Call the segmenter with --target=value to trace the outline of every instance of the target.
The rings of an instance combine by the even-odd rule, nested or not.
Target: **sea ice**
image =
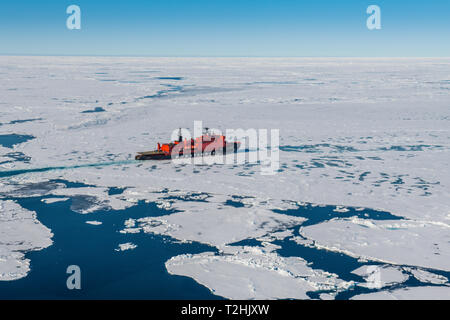
[[[403,283],[405,281],[409,278],[408,275],[403,272],[401,268],[397,267],[374,265],[366,265],[351,272],[357,275],[362,276],[367,282],[358,284],[363,287],[374,288],[378,289],[395,284]]]
[[[25,253],[29,251],[39,251],[49,246],[53,243],[51,239],[53,236],[49,229],[44,226],[37,220],[34,212],[22,208],[16,203],[12,201],[0,201],[0,281],[5,281],[16,280],[25,277],[30,269],[30,263],[29,259],[25,258]]]
[[[184,211],[160,217],[152,217],[136,219],[129,219],[126,224],[127,228],[122,232],[129,232],[130,226],[136,224],[138,229],[148,233],[152,233],[170,236],[176,239],[186,241],[195,241],[215,246],[220,248],[226,245],[246,239],[250,237],[255,238],[267,235],[281,230],[299,225],[306,219],[277,214],[269,210],[262,208],[253,209],[243,208],[228,208],[224,207],[216,208],[217,205],[210,199],[207,205],[200,206],[195,202],[178,202],[176,208]],[[131,228],[131,232],[135,232],[136,228]]]
[[[222,254],[206,253],[195,255],[187,255],[177,256],[169,260],[166,264],[168,271],[173,274],[191,277],[208,288],[214,293],[225,298],[240,299],[309,299],[308,292],[328,290],[336,293],[349,287],[354,283],[339,280],[337,276],[318,270],[312,270],[302,258],[283,258],[274,253],[253,247],[225,247]]]
[[[431,287],[411,287],[405,288],[389,291],[381,291],[373,293],[359,295],[352,298],[354,300],[450,300],[450,287],[439,287],[433,286]]]
[[[136,245],[132,243],[125,243],[123,244],[119,244],[119,247],[114,251],[127,251],[132,250],[138,247],[136,246],[138,245]]]
[[[329,249],[346,253],[353,256],[376,260],[395,264],[417,266],[450,271],[450,227],[444,224],[433,224],[424,222],[408,221],[370,221],[354,218],[352,219],[334,220],[319,224],[305,227],[301,229],[302,236],[315,240],[315,245]]]
[[[147,232],[167,235],[174,239],[205,243],[227,251],[231,242],[248,239],[261,239],[267,248],[256,255],[262,261],[289,263],[275,253],[271,241],[288,236],[304,219],[272,212],[277,209],[286,210],[305,203],[336,206],[336,220],[305,227],[301,232],[307,239],[298,237],[292,240],[346,253],[367,260],[377,260],[419,268],[449,270],[450,176],[449,93],[450,59],[308,59],[188,58],[8,57],[0,57],[0,89],[2,112],[0,116],[0,135],[22,135],[36,138],[8,147],[0,146],[0,195],[2,199],[39,196],[72,198],[72,209],[85,215],[100,210],[129,208],[140,201],[155,202],[159,208],[167,210],[167,216],[129,219],[122,232]],[[180,127],[191,129],[195,120],[202,120],[206,126],[224,129],[280,129],[280,169],[275,176],[261,176],[260,164],[230,165],[177,165],[169,161],[140,163],[133,161],[136,152],[152,149],[159,142],[167,141],[172,131]],[[254,275],[246,263],[250,258],[239,251],[228,251],[229,256],[199,254],[188,259],[172,258],[166,267],[175,273],[188,275],[226,297],[305,297],[306,292],[322,281],[281,275],[274,269],[257,267]],[[21,270],[12,278],[25,275],[28,265],[21,251],[11,251],[10,233],[3,233],[0,239],[2,253],[8,262],[0,262],[0,275],[10,274],[15,269]],[[370,208],[389,212],[405,219],[399,221],[339,220],[340,213],[351,207]],[[447,288],[410,288],[415,298],[432,292],[438,297],[445,296]],[[49,230],[37,223],[34,227],[45,240],[38,248],[51,244]],[[202,275],[204,258],[207,265],[217,266],[224,273]],[[267,286],[282,283],[272,295],[259,281],[263,276],[269,279]],[[246,284],[253,285],[254,291],[232,280],[241,273],[248,277]],[[54,181],[83,182],[91,187],[71,188]],[[441,284],[443,280],[415,271],[415,277]],[[108,194],[111,187],[126,188],[122,194]],[[395,296],[408,297],[403,289],[395,292]],[[14,204],[14,211],[29,212]],[[14,220],[14,226],[22,226],[24,221]],[[334,294],[322,293],[320,297],[329,298]],[[82,113],[102,108],[103,112]]]

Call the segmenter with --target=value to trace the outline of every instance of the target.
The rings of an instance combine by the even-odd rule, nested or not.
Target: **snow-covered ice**
[[[412,287],[410,288],[405,288],[389,291],[383,291],[372,293],[360,295],[354,297],[351,299],[358,300],[450,300],[450,287]]]
[[[98,221],[86,221],[87,224],[95,226],[99,226],[102,225],[102,222]]]
[[[133,223],[137,227],[131,228],[131,232],[135,232],[136,228],[148,233],[152,233],[171,236],[176,239],[186,241],[195,241],[211,245],[220,249],[224,246],[252,237],[260,237],[282,229],[290,228],[301,224],[306,219],[281,215],[275,213],[269,210],[262,208],[253,209],[241,208],[222,207],[220,203],[215,203],[214,200],[209,200],[208,205],[200,206],[195,202],[182,202],[176,207],[184,211],[160,217],[154,217],[142,218]],[[127,225],[132,222],[128,219]],[[127,232],[128,228],[122,231]]]
[[[408,222],[389,221],[375,222],[354,218],[350,219],[335,220],[302,228],[301,234],[307,238],[316,240],[316,245],[332,250],[344,252],[360,257],[402,265],[411,265],[450,271],[450,227],[446,225],[417,222]]]
[[[402,283],[408,279],[408,275],[403,272],[401,268],[388,266],[367,265],[354,270],[352,273],[362,276],[367,282],[359,284],[361,286],[371,288],[378,288],[378,289],[395,284]]]
[[[449,279],[448,278],[441,275],[438,275],[424,270],[411,268],[407,268],[406,270],[410,271],[416,279],[424,283],[437,284],[444,284],[448,283]]]
[[[281,258],[277,254],[254,247],[227,247],[223,255],[215,255],[211,253],[205,253],[197,255],[187,255],[174,257],[165,264],[170,273],[192,277],[202,284],[209,288],[215,293],[221,296],[232,299],[308,299],[307,292],[325,290],[331,290],[335,292],[349,288],[354,283],[339,280],[337,276],[318,270],[312,270],[302,258]]]
[[[44,198],[46,199],[42,199],[42,203],[43,202],[47,204],[51,204],[54,203],[61,202],[69,200],[69,198]]]
[[[37,220],[34,212],[24,209],[12,201],[4,201],[0,200],[0,281],[7,281],[16,280],[25,277],[29,271],[30,267],[30,261],[25,256],[25,252],[41,250],[51,245],[53,235],[49,229],[44,226]]]
[[[9,138],[0,148],[0,199],[46,196],[45,205],[71,198],[73,211],[88,215],[99,210],[125,210],[143,201],[155,203],[166,215],[130,219],[124,214],[122,234],[150,233],[168,236],[175,240],[204,243],[216,248],[220,253],[174,256],[165,264],[170,273],[191,277],[219,295],[231,298],[308,298],[307,291],[317,291],[324,285],[333,292],[320,294],[324,298],[332,298],[348,284],[336,275],[324,282],[323,271],[307,266],[301,257],[291,259],[278,255],[274,242],[289,238],[300,245],[344,253],[352,257],[391,264],[383,271],[400,284],[404,280],[396,267],[410,268],[419,281],[440,286],[407,288],[370,294],[374,298],[430,297],[442,298],[448,291],[448,279],[424,273],[424,268],[449,271],[450,185],[450,107],[450,59],[316,59],[178,58],[0,57],[0,134]],[[166,142],[178,127],[191,128],[197,119],[209,127],[223,129],[280,129],[280,170],[273,176],[261,175],[260,164],[230,165],[189,165],[132,161],[136,152],[152,149],[159,142]],[[274,211],[300,208],[304,203],[334,206],[334,219],[298,229],[306,219]],[[392,221],[340,217],[349,212],[349,208],[368,208],[386,211],[404,219]],[[22,252],[8,249],[8,264],[0,263],[0,275],[12,274],[11,266],[22,265],[15,278],[26,275],[29,265]],[[230,244],[247,239],[263,241],[265,248],[255,247],[247,253]],[[41,239],[32,248],[42,248],[52,243],[50,231],[37,223]],[[19,213],[22,209],[13,199],[5,203]],[[13,134],[29,138],[11,145]],[[11,243],[10,233],[1,235],[0,243]],[[65,186],[61,181],[84,183],[82,187]],[[109,188],[124,188],[123,192],[110,195]],[[21,229],[22,220],[12,220],[11,225]],[[287,274],[282,274],[272,265],[282,265]],[[204,273],[215,268],[221,272]]]
[[[124,251],[133,250],[138,247],[136,246],[138,245],[136,245],[132,243],[122,243],[124,244],[119,244],[118,248],[114,250],[117,251]]]

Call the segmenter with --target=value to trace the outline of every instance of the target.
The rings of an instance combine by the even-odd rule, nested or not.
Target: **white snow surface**
[[[7,281],[16,280],[25,277],[30,269],[30,260],[24,257],[24,253],[30,251],[39,251],[49,246],[53,243],[51,239],[53,235],[50,230],[43,225],[37,220],[34,212],[24,209],[12,201],[0,201],[0,281]]]
[[[373,293],[359,295],[352,298],[352,300],[450,300],[450,287],[439,287],[431,286],[429,287],[415,287],[405,288],[389,291],[381,291]]]
[[[225,207],[219,202],[215,203],[215,199],[209,201],[207,205],[199,207],[196,202],[181,202],[175,207],[184,211],[160,217],[150,217],[138,219],[128,219],[125,226],[132,225],[135,227],[123,229],[122,233],[134,233],[138,230],[144,232],[170,236],[176,239],[184,241],[195,241],[211,245],[221,249],[226,245],[244,240],[250,237],[255,238],[261,237],[271,233],[275,233],[281,229],[291,228],[299,225],[306,219],[302,218],[277,214],[263,207],[253,208],[255,209]],[[283,239],[289,234],[286,234],[281,238]]]
[[[114,250],[117,251],[126,251],[133,250],[138,247],[136,246],[138,245],[136,245],[132,243],[122,243],[124,244],[119,244],[118,248]]]
[[[302,228],[300,233],[307,238],[316,240],[316,245],[330,250],[344,252],[354,256],[398,264],[418,266],[450,271],[450,227],[446,225],[423,223],[418,222],[378,221],[369,222],[357,218],[349,219],[335,220]]]
[[[444,276],[432,273],[424,270],[411,268],[412,269],[408,269],[413,275],[414,277],[420,281],[425,283],[436,284],[448,284],[449,279]]]
[[[41,200],[43,201],[41,202],[47,203],[45,204],[50,204],[59,202],[63,202],[69,200],[69,198],[46,198]]]
[[[253,300],[268,299],[308,299],[307,292],[323,290],[332,290],[336,293],[350,287],[354,283],[339,280],[337,276],[320,270],[314,270],[308,267],[305,260],[295,257],[283,258],[267,249],[252,247],[226,247],[220,256],[213,253],[205,253],[194,255],[183,255],[172,258],[166,264],[169,273],[192,277],[218,295],[231,299]]]
[[[86,225],[87,224],[94,226],[98,226],[102,225],[102,222],[98,221],[86,221]]]
[[[336,220],[303,228],[302,233],[315,245],[361,258],[371,258],[392,263],[449,270],[450,184],[449,166],[450,152],[450,59],[352,59],[140,58],[37,57],[0,57],[0,135],[11,134],[31,135],[36,138],[9,148],[1,147],[0,171],[56,167],[60,169],[0,178],[0,194],[21,196],[35,194],[71,197],[78,195],[96,197],[91,207],[78,210],[85,215],[104,208],[119,209],[128,208],[140,200],[156,202],[161,209],[177,209],[183,211],[156,218],[151,217],[128,221],[122,232],[148,232],[166,235],[178,240],[202,242],[226,251],[232,241],[261,238],[271,241],[289,236],[288,229],[301,224],[302,219],[275,213],[272,209],[290,209],[306,202],[336,206]],[[180,127],[193,129],[194,120],[202,120],[205,126],[221,129],[280,129],[280,172],[273,176],[261,175],[260,165],[174,165],[170,161],[137,163],[133,161],[135,152],[154,149],[156,143],[168,141],[173,130]],[[261,263],[254,274],[244,262],[249,258],[238,250],[227,257],[203,255],[174,257],[166,264],[170,272],[190,276],[225,297],[284,297],[305,298],[305,291],[319,287],[320,281],[304,280],[295,274],[282,278],[276,270],[263,267],[265,261],[286,261],[271,250],[258,253]],[[401,221],[341,220],[338,214],[347,212],[347,207],[361,207],[383,210],[406,219]],[[24,192],[21,188],[32,183],[47,182],[52,179],[82,182],[95,187],[42,189]],[[231,280],[242,272],[247,275],[253,291]],[[234,195],[240,196],[241,209],[222,205]],[[271,291],[263,284],[266,278],[284,284]],[[126,187],[126,191],[118,195],[107,195],[108,187]],[[222,273],[202,275],[205,266],[220,268]],[[31,158],[27,161],[11,161],[20,153]],[[199,194],[208,195],[203,201],[190,201]],[[103,108],[105,112],[90,112],[97,107]],[[429,293],[415,288],[416,295]],[[176,193],[176,199],[167,199],[167,195]],[[0,263],[0,274],[8,271]],[[307,267],[305,272],[318,272]],[[182,77],[180,81],[166,77]],[[0,242],[9,241],[3,235]]]

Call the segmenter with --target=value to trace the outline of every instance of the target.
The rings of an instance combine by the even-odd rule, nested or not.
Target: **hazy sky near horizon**
[[[392,0],[380,1],[346,0],[342,1],[330,0],[167,0],[71,0],[17,0],[0,2],[0,55],[95,55],[148,56],[238,56],[363,57],[450,57],[450,0]],[[70,30],[66,27],[67,7],[74,4],[81,8],[81,30]],[[369,30],[365,24],[369,15],[365,12],[369,5],[378,5],[381,9],[381,30]]]

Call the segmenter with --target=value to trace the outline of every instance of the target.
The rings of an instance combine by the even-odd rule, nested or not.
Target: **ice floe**
[[[308,292],[323,291],[332,291],[336,293],[349,287],[354,283],[339,280],[336,275],[317,270],[312,270],[302,258],[283,258],[274,253],[253,247],[225,247],[222,254],[206,253],[195,255],[187,255],[177,256],[169,260],[166,264],[168,271],[173,274],[192,277],[198,282],[206,286],[214,293],[220,296],[232,299],[309,299]]]
[[[69,200],[69,198],[65,198],[65,197],[63,198],[47,198],[40,200],[43,202],[47,204],[50,204],[59,202],[63,202]]]
[[[102,222],[98,221],[86,221],[87,224],[95,226],[99,226],[102,225]]]
[[[359,295],[352,298],[354,300],[450,300],[450,287],[434,287],[411,287],[405,288],[389,291],[381,291],[373,293]]]
[[[252,237],[266,236],[269,233],[299,225],[306,219],[295,217],[285,216],[273,213],[272,211],[265,209],[230,208],[212,209],[211,205],[202,207],[190,205],[188,211],[184,203],[179,205],[184,211],[160,217],[151,217],[127,220],[126,227],[122,232],[137,232],[137,230],[144,232],[170,236],[178,240],[195,241],[215,246],[219,248],[231,243],[236,242]],[[129,227],[136,225],[138,227]]]
[[[401,268],[397,267],[374,265],[366,265],[357,269],[351,272],[362,277],[367,281],[364,283],[360,283],[359,286],[366,287],[372,289],[378,289],[395,284],[403,283],[405,281],[410,277],[403,272]]]
[[[351,219],[334,220],[302,228],[301,233],[304,237],[315,240],[315,245],[327,249],[346,253],[353,256],[360,257],[402,265],[409,265],[450,271],[450,228],[446,225],[441,225],[412,221],[369,221],[356,218]]]
[[[5,281],[16,280],[25,277],[30,269],[30,260],[25,257],[25,253],[31,251],[39,251],[51,245],[53,235],[50,230],[43,225],[37,220],[34,212],[25,209],[13,201],[4,201],[0,200],[0,281]]]
[[[442,284],[447,284],[449,283],[449,279],[444,276],[440,275],[420,269],[414,268],[405,268],[405,270],[409,271],[416,279],[424,283],[437,284],[437,285]]]
[[[138,247],[136,246],[138,245],[136,245],[132,243],[125,243],[123,244],[119,244],[119,247],[114,251],[127,251],[132,250]]]

